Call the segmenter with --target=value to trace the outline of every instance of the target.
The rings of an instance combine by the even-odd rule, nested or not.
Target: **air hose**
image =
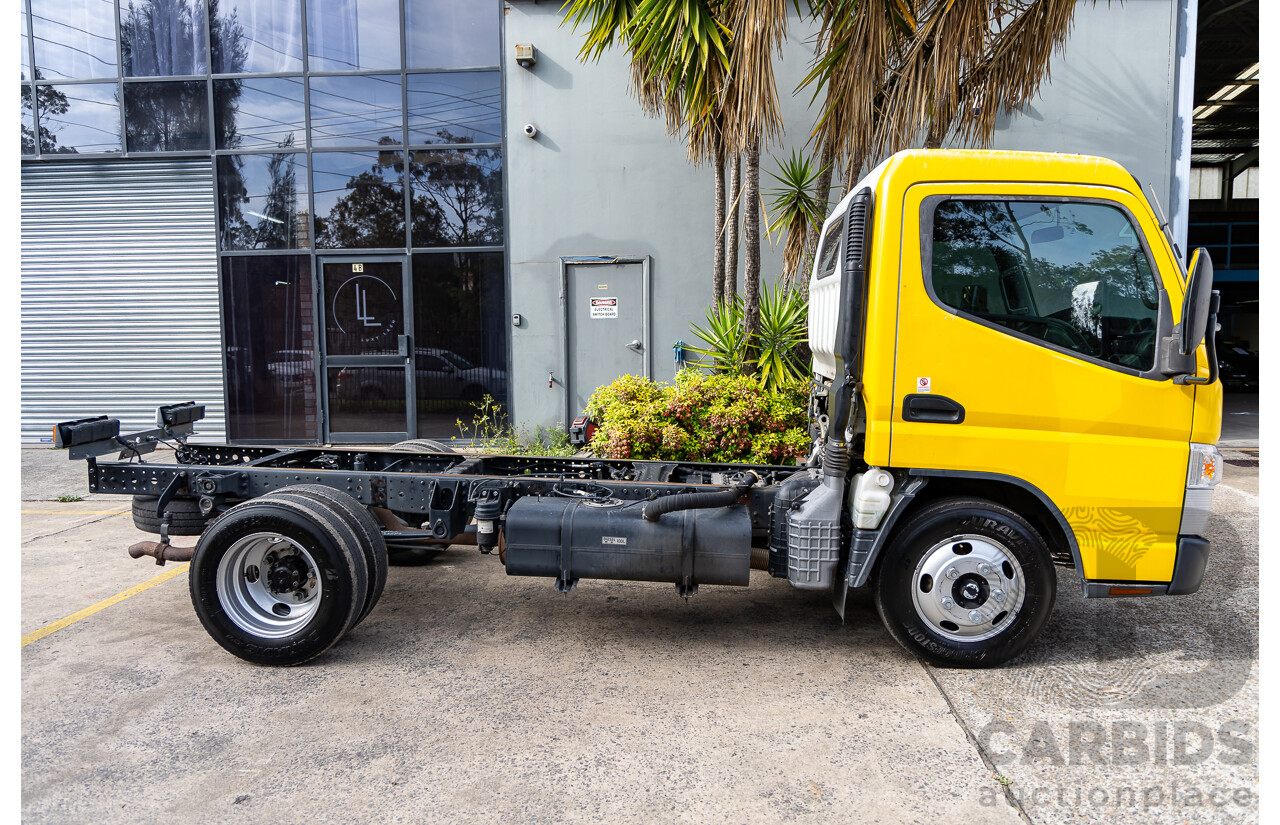
[[[759,480],[759,476],[753,471],[748,471],[746,479],[741,483],[727,490],[720,491],[669,495],[645,503],[642,510],[642,515],[645,520],[655,522],[664,514],[675,511],[694,509],[704,509],[729,506],[733,504]]]

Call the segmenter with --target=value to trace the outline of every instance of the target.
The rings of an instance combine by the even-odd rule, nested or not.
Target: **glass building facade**
[[[104,158],[206,157],[213,166],[216,186],[222,333],[229,438],[242,441],[382,441],[456,434],[455,421],[485,394],[505,403],[507,354],[500,0],[21,0],[21,143],[24,162]]]

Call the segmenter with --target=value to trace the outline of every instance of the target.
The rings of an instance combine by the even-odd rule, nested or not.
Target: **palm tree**
[[[1050,59],[1061,49],[1072,23],[1076,0],[812,0],[812,9],[821,19],[814,64],[800,87],[812,86],[825,95],[813,133],[824,156],[842,164],[846,193],[866,161],[914,144],[923,136],[925,146],[938,147],[949,134],[970,145],[990,142],[997,118],[1003,110],[1020,108],[1033,98],[1048,75]]]
[[[665,118],[669,133],[684,137],[693,163],[713,162],[716,179],[713,293],[718,304],[736,295],[737,211],[745,215],[741,241],[746,245],[745,288],[748,328],[754,330],[759,314],[760,251],[759,212],[759,154],[761,146],[780,135],[782,127],[772,61],[786,35],[786,0],[568,0],[565,24],[585,31],[585,41],[578,57],[596,59],[611,45],[620,45],[630,54],[632,91],[648,114]],[[739,153],[745,156],[742,192],[726,191],[724,178],[728,157],[733,156],[735,169]]]
[[[771,197],[770,207],[773,219],[768,228],[770,235],[776,232],[785,233],[782,282],[785,293],[794,284],[811,253],[809,240],[819,232],[826,213],[825,193],[821,191],[821,180],[824,173],[829,184],[830,168],[818,169],[811,159],[793,150],[791,157],[778,163],[779,172],[770,174],[779,185],[768,192]]]
[[[586,30],[579,58],[597,60],[604,51],[617,43],[630,55],[631,90],[648,114],[664,118],[669,133],[685,138],[690,159],[695,165],[711,161],[715,170],[715,220],[716,242],[713,272],[713,292],[716,304],[724,303],[725,247],[720,234],[725,224],[725,147],[720,102],[729,65],[729,46],[732,35],[720,18],[724,4],[721,0],[569,0],[564,25]]]

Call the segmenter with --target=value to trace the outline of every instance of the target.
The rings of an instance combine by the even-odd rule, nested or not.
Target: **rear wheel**
[[[368,569],[354,530],[346,524],[342,514],[327,503],[294,497],[262,498],[235,506],[212,522],[196,546],[189,577],[192,600],[199,619],[213,639],[232,654],[255,664],[298,665],[319,655],[338,641],[360,618],[368,592]]]
[[[365,619],[379,600],[385,586],[388,566],[388,550],[377,521],[365,506],[347,493],[320,484],[307,484],[285,487],[263,498],[278,498],[292,495],[329,504],[344,517],[349,527],[356,533],[369,573],[365,604],[353,627]]]
[[[884,624],[898,642],[938,667],[988,667],[998,665],[1020,654],[1038,634],[1050,614],[1056,597],[1056,577],[1046,543],[1031,525],[1014,511],[989,501],[972,498],[950,498],[931,503],[912,516],[893,537],[878,565],[873,583],[875,602]]]

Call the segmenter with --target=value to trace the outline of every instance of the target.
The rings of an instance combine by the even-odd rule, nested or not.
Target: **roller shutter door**
[[[207,418],[197,426],[197,441],[225,438],[217,269],[215,204],[210,160],[189,160],[28,163],[22,168],[21,266],[21,425],[23,442],[49,441],[53,423],[100,413],[120,418],[125,432],[153,427],[156,405],[191,400],[207,405]]]

